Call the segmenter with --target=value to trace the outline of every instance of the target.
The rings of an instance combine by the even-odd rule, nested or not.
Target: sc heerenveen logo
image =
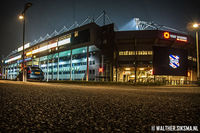
[[[169,66],[175,69],[179,67],[180,65],[179,61],[180,57],[177,55],[169,55],[169,60],[170,58],[169,65]]]

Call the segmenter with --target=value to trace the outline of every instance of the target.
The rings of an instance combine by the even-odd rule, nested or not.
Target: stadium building
[[[45,74],[45,80],[75,80],[98,81],[132,82],[153,82],[158,81],[165,82],[169,84],[182,84],[196,81],[196,58],[194,43],[191,37],[185,34],[177,33],[169,31],[159,30],[144,30],[122,31],[118,31],[114,30],[114,24],[111,24],[100,26],[93,22],[67,31],[34,44],[28,43],[25,46],[25,62],[26,66],[39,66]],[[23,47],[20,47],[4,59],[4,63],[2,67],[2,71],[3,79],[15,79],[21,68],[22,64],[22,51]]]

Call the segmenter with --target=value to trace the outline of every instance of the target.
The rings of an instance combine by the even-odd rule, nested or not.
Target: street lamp
[[[20,20],[23,20],[24,18],[25,17],[21,14],[19,17]]]
[[[196,30],[196,42],[197,56],[197,79],[198,81],[200,77],[199,72],[199,53],[198,40],[198,30]],[[198,29],[200,25],[200,24],[196,23],[194,23],[193,26],[193,28]]]
[[[24,7],[24,9],[20,16],[19,17],[20,20],[23,20],[23,52],[22,56],[23,64],[22,62],[23,74],[23,82],[26,82],[26,78],[25,67],[24,69],[25,65],[24,56],[25,51],[24,53],[25,39],[25,14],[28,8],[32,6],[32,3],[26,3]]]

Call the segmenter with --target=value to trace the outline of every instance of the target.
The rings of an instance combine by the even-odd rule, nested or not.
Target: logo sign
[[[182,36],[171,33],[167,32],[164,32],[163,35],[164,38],[167,39],[171,39],[182,42],[187,42],[187,37],[186,36]]]
[[[170,37],[170,36],[169,32],[164,32],[163,35],[165,39],[169,39]]]
[[[177,55],[169,55],[170,63],[169,61],[169,66],[175,69],[179,67],[180,65],[179,61],[180,57]]]

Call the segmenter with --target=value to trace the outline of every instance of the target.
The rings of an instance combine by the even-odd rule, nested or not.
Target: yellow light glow
[[[153,69],[150,69],[148,73],[152,75],[153,75]]]
[[[19,19],[21,20],[25,18],[24,17],[23,15],[19,15]]]
[[[143,68],[139,68],[140,71],[143,71],[145,69]]]
[[[190,76],[190,72],[189,71],[187,75],[188,75],[189,78]]]
[[[124,71],[123,73],[126,75],[130,75],[131,73],[131,71]]]
[[[187,40],[179,38],[175,39],[178,41],[187,42]]]
[[[163,34],[165,39],[169,39],[170,37],[170,33],[168,32],[164,32]]]
[[[74,36],[75,37],[79,36],[78,35],[78,31],[75,31]]]
[[[193,25],[194,28],[198,28],[199,26],[200,25],[196,23],[194,24]]]
[[[132,69],[128,68],[125,68],[126,71],[130,71]]]
[[[32,54],[32,51],[30,51],[26,53],[26,57],[27,56]]]
[[[136,76],[134,75],[129,76],[132,78]]]

